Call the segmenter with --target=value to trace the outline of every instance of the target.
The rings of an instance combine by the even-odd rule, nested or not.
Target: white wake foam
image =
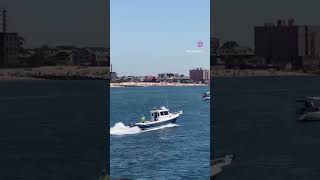
[[[114,125],[114,126],[110,128],[110,134],[113,135],[121,135],[136,134],[141,132],[141,129],[138,127],[132,127],[126,126],[121,122],[119,122]]]
[[[215,176],[223,171],[223,166],[225,166],[230,165],[234,157],[234,155],[227,155],[223,158],[216,159],[211,162],[212,163],[211,166],[211,176]]]
[[[121,122],[119,122],[114,125],[114,126],[110,128],[110,134],[113,135],[122,135],[137,134],[142,132],[146,132],[158,130],[166,128],[176,127],[180,125],[169,123],[171,124],[168,124],[152,128],[146,129],[147,130],[142,130],[138,127],[130,127],[125,125]]]

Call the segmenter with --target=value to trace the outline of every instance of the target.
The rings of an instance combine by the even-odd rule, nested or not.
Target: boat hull
[[[320,112],[318,111],[316,112],[311,112],[301,115],[298,119],[298,120],[303,121],[320,121]]]
[[[158,123],[146,124],[142,124],[140,123],[138,124],[139,123],[133,124],[143,130],[146,129],[156,127],[161,126],[172,123],[176,123],[177,118],[174,118],[169,120],[163,121],[159,121]]]
[[[204,97],[203,100],[210,100],[210,97]]]

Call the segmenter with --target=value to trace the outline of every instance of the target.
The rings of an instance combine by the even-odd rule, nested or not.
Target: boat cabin
[[[151,116],[151,121],[155,121],[159,120],[163,117],[165,117],[169,115],[169,109],[166,108],[166,107],[162,107],[159,109],[155,109],[151,111],[150,110]]]
[[[210,97],[210,92],[205,92],[207,93],[203,93],[202,96],[203,98],[208,97]]]
[[[297,111],[296,114],[303,114],[307,112],[315,112],[320,110],[320,97],[307,97],[306,99],[300,100],[295,101],[299,103],[297,107]]]

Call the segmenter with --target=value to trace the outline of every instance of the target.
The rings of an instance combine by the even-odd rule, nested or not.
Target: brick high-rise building
[[[209,70],[204,69],[200,68],[195,68],[197,69],[193,69],[189,71],[190,80],[191,80],[196,83],[202,82],[203,83],[208,83],[210,79],[210,74]]]
[[[7,13],[6,9],[0,8],[0,32],[5,33],[7,32]]]
[[[18,58],[19,45],[19,41],[18,34],[16,33],[0,33],[0,66],[7,65],[14,65],[19,63]]]
[[[19,42],[19,37],[17,33],[8,33],[7,30],[7,11],[4,9],[0,9],[0,56],[0,66],[9,65],[14,65],[18,63],[19,63],[18,58],[18,53],[20,45]]]
[[[259,26],[255,27],[255,53],[257,56],[265,58],[267,62],[281,68],[287,64],[292,63],[293,67],[297,68],[301,68],[305,60],[310,58],[317,59],[320,57],[320,26],[300,26],[294,25],[294,20],[290,19],[287,24],[282,20],[278,20],[277,24],[267,23],[263,26]]]

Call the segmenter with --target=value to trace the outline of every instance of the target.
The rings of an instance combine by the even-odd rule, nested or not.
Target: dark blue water
[[[1,81],[0,87],[0,179],[7,180],[19,179],[20,180],[72,180],[74,179],[79,180],[98,179],[102,169],[106,167],[108,162],[107,159],[108,150],[106,142],[109,140],[106,137],[108,114],[108,83],[104,81],[13,81],[11,82]]]
[[[168,99],[169,107],[172,111],[184,110],[183,116],[178,118],[177,123],[180,126],[161,129],[152,131],[120,136],[116,135],[111,135],[111,176],[114,178],[123,177],[137,179],[155,179],[175,180],[184,179],[209,179],[210,175],[209,161],[210,155],[210,138],[209,101],[203,101],[201,98],[201,93],[208,91],[208,87],[169,87],[165,88],[153,87],[145,88],[111,88],[111,126],[118,122],[128,123],[137,121],[142,113],[149,119],[149,110],[156,106],[166,105],[165,97],[166,91]]]
[[[272,78],[249,78],[227,79],[216,79],[214,82],[214,89],[216,96],[212,110],[212,129],[216,143],[212,146],[216,156],[219,157],[226,153],[234,153],[236,157],[232,164],[224,168],[223,174],[218,175],[217,180],[231,180],[235,179],[240,180],[295,180],[313,180],[320,179],[320,168],[319,164],[320,160],[320,122],[300,123],[296,121],[295,110],[296,112],[296,104],[295,100],[307,96],[320,96],[320,77],[274,77]]]

